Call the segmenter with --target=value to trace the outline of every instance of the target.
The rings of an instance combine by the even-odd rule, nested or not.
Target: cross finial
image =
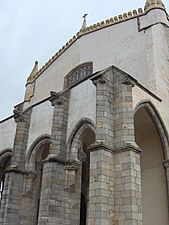
[[[88,14],[85,13],[82,18],[84,18],[84,22],[86,22],[86,18]]]

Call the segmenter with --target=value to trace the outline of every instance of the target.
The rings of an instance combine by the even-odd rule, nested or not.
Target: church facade
[[[169,101],[169,18],[162,0],[146,0],[144,10],[140,9],[111,18],[91,26],[87,26],[85,19],[81,30],[71,39],[39,70],[37,61],[27,81],[24,101],[14,107],[13,115],[0,122],[0,225],[7,225],[146,225],[169,225],[169,219]]]

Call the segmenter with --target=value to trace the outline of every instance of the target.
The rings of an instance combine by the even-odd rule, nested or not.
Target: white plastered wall
[[[4,121],[5,122],[0,123],[0,152],[5,149],[10,148],[12,149],[13,147],[15,135],[16,129],[16,124],[14,120],[14,118],[11,118]]]
[[[90,80],[88,80],[71,89],[70,96],[69,105],[68,122],[67,135],[67,139],[68,139],[71,132],[77,123],[83,118],[87,118],[91,120],[95,123],[96,121],[96,89],[95,87]]]
[[[97,31],[88,34],[83,36],[74,43],[54,62],[40,75],[36,81],[35,86],[35,90],[34,95],[31,100],[30,104],[33,104],[49,96],[50,90],[57,91],[62,91],[64,82],[64,77],[74,68],[78,65],[85,62],[89,61],[93,61],[94,72],[98,71],[112,65],[116,66],[128,73],[135,76],[141,83],[147,84],[146,78],[147,76],[147,65],[145,53],[146,49],[146,41],[149,34],[142,32],[138,32],[138,27],[137,20],[138,19],[134,18],[127,21],[119,23]]]
[[[49,135],[51,134],[53,117],[53,107],[49,101],[47,101],[45,102],[34,107],[33,107],[31,116],[29,132],[29,136],[27,146],[27,151],[28,151],[32,143],[39,137],[43,135]]]
[[[165,32],[165,37],[167,42],[168,48],[169,50],[169,27],[166,27],[164,28]]]

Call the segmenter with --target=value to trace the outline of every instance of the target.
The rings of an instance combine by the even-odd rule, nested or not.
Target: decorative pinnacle
[[[165,6],[162,1],[163,0],[146,0],[145,7],[144,6],[144,11],[147,12],[152,9],[155,8],[159,8],[165,10],[166,10]]]
[[[32,71],[29,76],[27,80],[27,83],[32,82],[36,76],[38,72],[38,61],[35,61],[35,64],[32,70]]]
[[[83,23],[81,28],[82,30],[86,28],[87,27],[86,18],[88,14],[85,13],[82,18],[84,18]]]

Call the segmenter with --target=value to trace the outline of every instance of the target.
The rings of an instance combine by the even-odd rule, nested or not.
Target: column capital
[[[66,97],[62,96],[59,92],[50,91],[52,92],[50,92],[51,98],[49,99],[52,105],[53,106],[58,105],[62,105],[67,101]]]
[[[13,111],[14,117],[14,119],[16,123],[20,122],[24,122],[28,123],[29,122],[29,118],[27,114],[25,113],[27,112],[23,112],[23,104],[18,104],[20,105],[15,106]]]
[[[103,74],[101,74],[96,76],[92,78],[91,79],[91,80],[96,87],[97,87],[98,83],[102,84],[106,83],[106,80]]]

